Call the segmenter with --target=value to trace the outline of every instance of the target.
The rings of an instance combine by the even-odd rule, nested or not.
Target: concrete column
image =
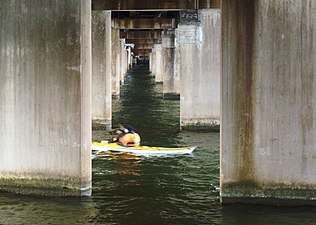
[[[180,98],[181,86],[181,71],[180,73],[181,65],[181,60],[180,49],[177,45],[177,42],[175,38],[175,51],[174,68],[174,83],[173,83],[175,95],[176,99],[178,99]]]
[[[119,53],[120,59],[120,83],[123,84],[124,84],[125,80],[125,77],[127,69],[127,52],[125,46],[125,39],[120,39],[120,55]]]
[[[123,65],[125,73],[124,74],[124,79],[128,70],[128,49],[126,47],[126,43],[124,38],[123,55],[124,53],[123,60]]]
[[[156,62],[156,48],[155,50],[154,46],[153,44],[152,51],[150,61],[151,61],[150,64],[151,71],[156,78],[156,74],[155,76],[156,72],[155,66]]]
[[[220,51],[221,29],[220,9],[207,9],[196,11],[186,12],[182,17],[183,19],[179,25],[177,33],[177,43],[180,53],[181,94],[180,103],[180,120],[181,128],[195,130],[219,130],[220,116]]]
[[[72,157],[79,157],[80,161],[80,185],[81,195],[91,195],[92,175],[91,155],[92,125],[92,63],[92,41],[91,16],[92,18],[91,9],[91,0],[80,0],[80,13],[81,17],[80,24],[80,35],[80,64],[81,68],[80,75],[80,115],[80,155],[74,153]],[[57,160],[68,165],[69,161],[58,158]],[[59,165],[59,169],[64,169],[62,170],[67,171],[67,169],[61,167],[65,165]],[[71,147],[75,150],[76,145],[75,141]],[[64,132],[58,134],[65,139]],[[72,114],[78,114],[78,111],[74,110],[73,109]],[[62,152],[66,150],[62,148],[58,150]],[[55,161],[47,157],[45,158],[53,161]],[[59,123],[58,127],[61,125]],[[66,22],[65,18],[63,18]],[[67,178],[69,177],[67,174]],[[72,15],[71,13],[68,14]]]
[[[154,50],[155,54],[154,59],[154,65],[155,77],[155,81],[158,83],[162,83],[163,79],[163,54],[162,56],[163,52],[162,44],[154,44]]]
[[[92,115],[93,125],[97,126],[101,125],[108,129],[111,129],[112,113],[112,76],[111,71],[112,67],[111,44],[111,11],[92,11],[92,32],[93,40],[92,38],[93,54],[93,94]]]
[[[152,71],[152,57],[153,53],[150,53],[149,56],[149,71],[153,72]]]
[[[8,191],[25,194],[33,194],[57,196],[78,196],[91,194],[91,65],[92,58],[91,51],[91,1],[84,0],[50,1],[28,0],[30,1],[2,1],[0,9],[0,130],[0,189]]]
[[[120,44],[119,33],[119,29],[116,29],[112,28],[112,72],[112,95],[115,97],[119,96],[120,92],[120,78],[121,70],[120,63],[121,65],[120,54]]]
[[[221,149],[221,199],[222,203],[241,202],[275,204],[315,204],[316,178],[315,174],[316,168],[315,152],[316,120],[316,110],[315,106],[316,98],[316,47],[315,43],[316,27],[316,2],[311,0],[306,1],[284,0],[279,1],[253,0],[234,1],[222,0],[223,29],[222,34],[223,39],[222,88],[221,94],[222,106]]]
[[[173,30],[164,30],[163,33],[162,37],[163,53],[163,63],[164,67],[163,82],[163,92],[164,98],[179,98],[179,90],[176,90],[177,85],[174,83],[179,82],[181,81],[179,80],[175,80],[174,66],[175,62],[175,31]]]
[[[126,50],[127,48],[127,64],[128,68],[131,68],[132,66],[132,54],[131,56],[132,50],[131,51],[132,47],[131,45],[127,45]]]
[[[162,44],[154,44],[153,49],[154,50],[153,63],[155,65],[153,65],[155,77],[155,81],[158,83],[164,82],[163,81],[163,72],[164,74],[163,65],[163,51]]]
[[[133,54],[132,56],[132,65],[136,65],[137,63],[137,59]]]

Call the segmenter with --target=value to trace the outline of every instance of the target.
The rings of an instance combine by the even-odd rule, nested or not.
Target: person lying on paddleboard
[[[133,127],[131,126],[127,126],[122,132],[118,134],[118,144],[123,146],[127,146],[131,147],[140,146],[141,139],[139,134],[135,132]]]

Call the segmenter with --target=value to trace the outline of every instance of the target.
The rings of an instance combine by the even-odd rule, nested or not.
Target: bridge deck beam
[[[175,23],[174,19],[164,18],[155,18],[151,19],[113,19],[112,22],[112,27],[118,29],[126,29],[131,30],[135,29],[139,30],[144,29],[144,30],[153,29],[159,29],[157,30],[175,28]]]

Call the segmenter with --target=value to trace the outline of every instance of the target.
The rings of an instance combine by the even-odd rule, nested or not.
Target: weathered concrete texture
[[[272,204],[315,204],[316,179],[315,175],[316,167],[315,143],[316,129],[316,111],[315,107],[316,97],[316,46],[315,42],[316,32],[316,2],[311,0],[303,1],[287,0],[275,1],[256,0],[231,1],[223,0],[223,60],[222,97],[221,156],[221,198],[223,203],[240,202]]]
[[[93,65],[92,77],[93,81],[92,108],[92,118],[94,126],[102,126],[106,129],[111,129],[112,117],[112,87],[111,62],[112,58],[111,53],[111,11],[93,11],[92,16],[92,29]]]
[[[181,65],[180,50],[181,49],[176,46],[175,47],[174,65],[174,77],[173,88],[175,95],[172,96],[179,100],[180,99],[181,85],[181,71],[180,73]]]
[[[120,45],[119,30],[117,29],[112,28],[111,36],[112,41],[111,50],[112,48],[111,54],[112,52],[112,71],[111,69],[112,75],[112,94],[114,97],[118,97],[120,93],[120,83],[121,65],[120,67],[121,62],[120,53],[119,55],[120,49]]]
[[[132,65],[132,50],[131,52],[132,47],[130,46],[126,46],[127,54],[127,65],[129,69]]]
[[[149,69],[152,73],[154,77],[155,75],[155,61],[156,55],[153,49],[155,48],[152,48],[152,52],[150,53],[149,64]]]
[[[153,57],[152,59],[153,55],[152,57],[153,54],[151,52],[149,55],[149,71],[151,71],[152,73],[153,69],[152,71],[153,67],[152,63]]]
[[[180,23],[177,33],[177,45],[180,50],[181,97],[180,102],[180,123],[182,129],[202,130],[219,130],[220,116],[220,50],[221,28],[221,21],[220,10],[216,9],[210,9],[208,10],[199,10],[199,14],[200,22],[188,22]]]
[[[154,44],[153,47],[153,72],[155,75],[155,82],[159,83],[163,82],[163,72],[164,74],[163,67],[163,51],[162,44]]]
[[[90,1],[82,1],[82,7],[79,0],[51,1],[12,1],[6,0],[1,2],[0,11],[0,141],[0,189],[23,193],[36,193],[52,195],[89,195],[91,188],[91,111],[91,51],[91,35],[91,26],[88,19],[90,15]],[[82,26],[81,40],[83,48],[80,47],[80,30]],[[28,187],[27,191],[23,187]]]
[[[125,45],[125,39],[120,39],[120,53],[119,51],[120,59],[120,82],[122,85],[125,81],[125,78],[128,67],[127,56],[127,51]]]
[[[179,87],[180,79],[175,79],[175,72],[174,67],[175,69],[175,32],[172,28],[172,30],[164,30],[163,33],[162,37],[163,55],[163,94],[164,98],[171,99],[175,98],[176,99],[180,98],[179,97],[180,89]]]
[[[80,160],[80,174],[82,195],[91,195],[92,186],[92,174],[91,155],[92,125],[91,121],[92,115],[92,106],[91,102],[92,96],[92,48],[91,9],[91,0],[80,0],[80,14],[81,18],[80,23],[80,58],[80,125],[80,154],[76,153],[72,156],[79,156]],[[64,149],[59,149],[61,155],[63,153]],[[75,114],[78,112],[73,109],[72,113]],[[64,138],[63,133],[59,133],[60,136]],[[65,172],[68,169],[63,168]],[[74,144],[72,148],[75,148]],[[48,157],[45,159],[49,159]]]

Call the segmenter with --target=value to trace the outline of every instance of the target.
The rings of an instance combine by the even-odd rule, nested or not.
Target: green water
[[[190,155],[164,156],[158,156],[147,157],[108,153],[99,154],[93,161],[93,193],[92,197],[80,199],[72,198],[47,198],[23,196],[0,193],[0,224],[87,224],[162,225],[166,224],[175,225],[198,225],[202,224],[227,225],[287,225],[316,224],[316,208],[310,207],[296,207],[284,208],[260,206],[250,206],[240,205],[222,206],[219,201],[219,133],[204,133],[183,131],[179,131],[179,100],[163,100],[162,95],[162,84],[156,84],[146,68],[137,68],[130,71],[122,88],[120,98],[113,101],[113,125],[120,124],[130,124],[141,134],[143,144],[148,145],[168,146],[197,145],[197,149]],[[93,131],[93,139],[103,139],[109,135],[107,131]]]

